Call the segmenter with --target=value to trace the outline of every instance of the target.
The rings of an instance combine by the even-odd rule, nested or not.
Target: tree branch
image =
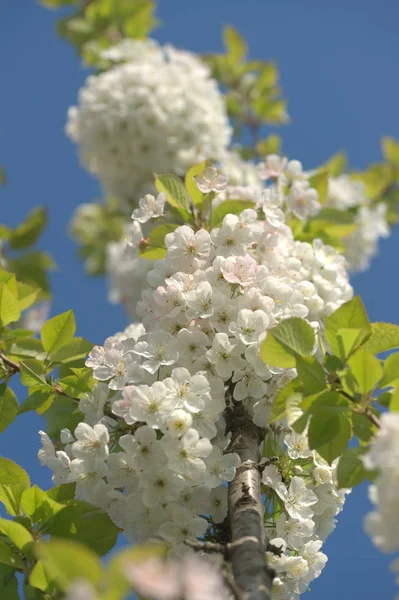
[[[228,451],[235,452],[240,456],[242,463],[237,470],[235,478],[229,485],[229,510],[232,539],[229,545],[229,557],[231,561],[234,578],[242,598],[246,600],[270,600],[274,572],[267,566],[266,553],[267,543],[265,533],[261,500],[261,475],[259,467],[260,455],[259,446],[265,436],[265,431],[255,425],[243,406],[241,402],[233,402],[233,406],[226,411],[227,430],[231,432],[232,438]]]

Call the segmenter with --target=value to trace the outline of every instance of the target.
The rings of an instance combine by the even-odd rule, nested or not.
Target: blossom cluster
[[[364,457],[365,467],[370,470],[378,469],[378,474],[369,489],[369,498],[375,509],[365,517],[365,529],[379,550],[389,553],[399,552],[399,513],[398,508],[399,486],[399,413],[395,412],[381,414],[380,421],[381,426],[367,453]],[[397,558],[392,566],[393,570],[399,571],[399,558]]]
[[[78,144],[81,162],[92,173],[98,177],[105,190],[118,198],[128,211],[139,196],[152,188],[154,172],[172,172],[182,176],[191,165],[206,159],[218,160],[223,156],[230,141],[231,131],[223,98],[207,67],[193,54],[168,46],[162,47],[152,40],[140,41],[125,40],[121,45],[106,51],[104,57],[116,63],[109,70],[99,74],[89,76],[79,95],[79,105],[69,109],[66,131],[70,138]]]
[[[79,402],[84,419],[73,432],[63,430],[61,440],[65,449],[56,451],[48,437],[42,432],[41,461],[54,471],[54,482],[76,482],[77,496],[105,509],[131,540],[144,540],[155,537],[171,544],[174,552],[183,552],[185,540],[218,536],[227,514],[227,483],[233,480],[241,459],[230,451],[224,413],[240,401],[257,426],[267,427],[275,397],[283,385],[296,374],[294,369],[282,369],[266,365],[260,358],[260,346],[268,331],[283,319],[294,316],[305,318],[318,330],[321,320],[353,296],[343,257],[319,240],[310,243],[295,241],[283,208],[287,202],[294,209],[315,211],[317,194],[306,181],[301,187],[303,203],[294,194],[290,201],[283,195],[278,173],[273,172],[270,186],[263,192],[258,209],[246,209],[238,215],[226,214],[219,228],[195,230],[186,224],[165,235],[166,258],[148,264],[147,283],[134,312],[141,321],[93,348],[86,363],[98,382],[92,393]],[[272,558],[277,573],[274,596],[294,600],[320,572],[327,558],[319,551],[323,541],[334,526],[334,518],[342,506],[344,493],[336,491],[334,467],[330,468],[306,446],[306,437],[295,434],[283,423],[271,424],[277,450],[277,462],[264,468],[265,524],[283,556]],[[146,195],[134,213],[127,257],[138,260],[142,224],[163,214],[165,198],[162,193],[156,197]],[[195,179],[200,190],[225,192],[227,180],[211,168]]]

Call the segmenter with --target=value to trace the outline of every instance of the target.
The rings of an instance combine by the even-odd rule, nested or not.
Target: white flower
[[[286,199],[286,203],[289,208],[298,219],[304,220],[309,216],[316,216],[322,207],[318,201],[318,191],[309,187],[309,183],[306,181],[296,181],[292,184],[290,192]]]
[[[293,548],[297,548],[303,544],[304,540],[311,537],[314,529],[314,522],[310,519],[301,520],[297,519],[287,518],[283,512],[277,520],[276,527],[277,535],[287,540],[288,544]]]
[[[234,340],[230,340],[228,336],[224,333],[217,333],[214,338],[212,348],[205,354],[210,362],[215,365],[216,372],[220,377],[227,378],[231,376],[233,370],[239,369],[245,367],[245,362],[241,356],[244,347],[241,341]]]
[[[258,310],[252,311],[247,309],[243,309],[238,312],[237,321],[230,324],[229,329],[230,333],[231,333],[247,345],[257,342],[261,334],[263,334],[268,327],[270,322],[268,315],[262,310]]]
[[[209,440],[205,438],[201,439],[198,433],[195,429],[189,429],[179,440],[168,436],[163,436],[162,443],[168,458],[168,465],[171,470],[186,477],[194,480],[203,478],[206,471],[206,466],[204,460],[212,451],[212,445]]]
[[[158,370],[161,365],[169,366],[175,363],[178,359],[179,355],[176,349],[176,343],[173,337],[168,333],[161,331],[155,331],[144,336],[138,341],[134,347],[134,353],[144,357],[145,359],[142,364],[142,368],[153,374]]]
[[[160,470],[153,470],[149,472],[140,474],[140,483],[144,490],[142,498],[145,505],[150,508],[169,502],[178,498],[180,493],[184,486],[184,478],[177,474],[164,469]]]
[[[187,412],[181,409],[177,409],[168,417],[167,422],[168,432],[173,436],[179,437],[185,433],[191,427],[192,423],[192,416]]]
[[[314,453],[308,448],[307,436],[303,434],[299,434],[293,431],[285,436],[284,441],[287,447],[288,456],[294,460],[300,458],[306,458],[310,457]]]
[[[175,403],[176,407],[183,408],[192,413],[196,413],[203,409],[206,401],[210,398],[210,385],[206,377],[202,373],[198,373],[192,376],[186,368],[177,368],[172,370],[171,377],[165,379],[163,383],[166,387],[168,398]]]
[[[132,214],[132,218],[140,223],[145,223],[152,218],[159,217],[163,215],[166,198],[166,194],[161,191],[156,198],[150,194],[146,194],[139,202],[139,208],[135,209]]]
[[[168,397],[166,386],[161,382],[154,382],[151,387],[147,385],[131,386],[123,388],[123,402],[128,403],[128,409],[124,417],[126,422],[130,424],[139,421],[144,421],[150,426],[156,428],[165,428],[167,419],[176,407],[176,401]],[[114,402],[113,410],[117,415],[118,402]]]
[[[200,191],[204,193],[208,193],[212,191],[219,193],[225,190],[228,184],[229,178],[225,175],[223,173],[219,173],[217,169],[213,167],[207,166],[201,174],[194,177],[195,182]]]
[[[109,435],[107,428],[101,424],[95,424],[93,428],[85,423],[79,423],[75,430],[74,434],[77,441],[72,444],[72,451],[75,457],[82,459],[82,460],[87,459],[94,462],[104,460],[108,457],[109,451],[108,449]]]
[[[225,518],[227,514],[228,506],[228,491],[226,485],[221,485],[217,487],[212,489],[210,497],[210,501],[211,507],[210,511],[212,519],[214,523],[222,523]]]
[[[284,502],[285,508],[289,515],[294,519],[305,520],[310,519],[313,515],[312,505],[316,504],[318,499],[314,492],[306,488],[306,485],[302,477],[294,476],[291,481],[288,492],[280,488],[276,488],[276,491]]]
[[[287,162],[287,158],[279,156],[275,154],[270,154],[265,157],[265,162],[259,164],[257,170],[259,178],[266,180],[270,178],[278,178],[283,172],[286,166]]]
[[[173,542],[174,545],[185,542],[187,540],[192,540],[203,535],[203,534],[207,528],[207,523],[205,519],[198,517],[194,517],[190,512],[183,508],[178,507],[173,510],[171,522],[161,525],[159,532],[162,537],[168,541]]]
[[[131,46],[128,53],[115,50],[115,56],[121,56],[129,62],[116,65],[103,73],[89,76],[79,94],[79,106],[70,108],[68,114],[67,133],[78,145],[81,162],[92,173],[98,176],[103,187],[122,201],[128,211],[131,201],[153,189],[153,173],[176,173],[181,176],[193,165],[210,158],[216,160],[223,156],[230,140],[231,131],[226,112],[225,102],[216,82],[210,76],[210,71],[195,55],[166,46],[162,47],[152,40],[130,42]]]
[[[205,462],[207,466],[207,474],[205,480],[206,485],[211,488],[218,487],[223,481],[232,481],[235,475],[236,469],[241,463],[239,456],[235,453],[223,454],[219,448],[213,447]]]
[[[202,229],[195,233],[189,226],[183,225],[165,236],[165,243],[168,251],[167,255],[169,259],[183,261],[183,264],[189,265],[193,269],[206,265],[207,261],[211,259],[213,254],[209,233]]]

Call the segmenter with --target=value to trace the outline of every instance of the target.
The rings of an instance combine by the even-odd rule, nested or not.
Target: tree
[[[119,2],[115,12],[108,1],[84,3],[50,2],[52,6],[77,3],[77,13],[62,21],[61,30],[100,72],[89,79],[78,107],[71,110],[68,131],[80,146],[83,163],[100,177],[106,193],[116,194],[106,205],[84,206],[73,222],[91,272],[102,273],[107,253],[117,259],[107,261],[114,288],[138,321],[97,347],[78,337],[72,311],[50,318],[40,328],[40,340],[21,319],[21,313],[49,294],[45,274],[51,259],[35,251],[18,257],[4,253],[0,292],[2,392],[1,429],[5,429],[18,413],[36,410],[48,420],[38,458],[53,471],[54,488],[46,492],[30,484],[28,474],[7,458],[0,461],[0,497],[11,518],[0,520],[0,575],[7,598],[18,598],[16,573],[23,574],[26,598],[123,598],[133,586],[140,594],[162,598],[188,598],[200,593],[215,597],[296,599],[320,573],[327,559],[321,549],[351,488],[369,477],[376,507],[365,523],[376,544],[387,552],[399,549],[394,507],[397,494],[397,353],[382,361],[376,355],[399,347],[399,326],[370,322],[363,305],[350,286],[344,254],[353,268],[365,267],[379,237],[387,234],[396,217],[398,146],[390,137],[382,141],[386,161],[363,174],[342,175],[346,160],[341,153],[313,172],[304,172],[299,161],[281,157],[276,136],[260,141],[262,123],[284,121],[286,114],[273,64],[246,60],[246,43],[231,26],[225,30],[226,55],[205,58],[226,95],[224,101],[211,74],[197,57],[147,41],[124,39],[145,37],[153,23],[153,2]],[[13,231],[4,226],[0,231],[12,252],[34,244],[45,223],[45,213],[38,209]],[[102,574],[99,559],[112,548],[120,531],[142,544],[114,558]],[[228,148],[230,133],[225,103],[238,141],[245,127],[252,133],[252,144],[235,153]],[[10,384],[18,376],[29,397],[19,406]],[[125,263],[132,272],[137,302],[126,283]],[[179,91],[173,103],[162,106],[164,90]],[[149,107],[140,103],[150,87],[156,101]],[[190,557],[189,551],[214,555],[212,560]],[[130,172],[128,151],[141,168]],[[161,106],[167,116],[153,124]],[[142,138],[137,124],[148,119]],[[134,129],[134,148],[125,146]],[[203,161],[192,166],[194,154]],[[247,159],[264,158],[256,165]]]

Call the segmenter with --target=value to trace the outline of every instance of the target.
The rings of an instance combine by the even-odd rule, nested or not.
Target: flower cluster
[[[227,214],[219,226],[209,230],[182,225],[165,236],[166,257],[148,265],[147,288],[143,290],[135,311],[141,321],[92,350],[86,363],[98,383],[91,394],[79,402],[84,419],[73,432],[62,431],[63,450],[56,451],[44,433],[40,460],[54,471],[54,481],[76,482],[77,496],[105,509],[131,540],[144,540],[154,536],[171,544],[174,552],[182,552],[186,540],[210,536],[217,539],[227,513],[227,482],[232,481],[241,459],[229,450],[229,440],[224,419],[225,409],[242,402],[249,416],[260,427],[267,427],[275,396],[296,371],[268,366],[260,359],[260,345],[270,329],[283,319],[294,316],[305,318],[318,330],[320,321],[352,296],[343,257],[318,239],[312,244],[295,241],[283,209],[287,201],[281,191],[279,165],[274,163],[270,182],[256,209],[246,209],[238,215]],[[334,517],[342,506],[344,493],[337,491],[334,481],[335,467],[330,468],[307,448],[305,438],[293,433],[284,423],[271,424],[278,460],[263,471],[265,491],[265,523],[284,556],[273,558],[278,576],[275,582],[275,596],[294,600],[320,572],[326,558],[320,551],[321,543],[334,526]],[[145,197],[134,212],[127,253],[136,261],[142,234],[141,225],[163,213],[163,194]],[[224,193],[227,181],[209,168],[195,182],[206,193],[213,189]],[[308,184],[302,185],[302,201],[293,196],[291,207],[314,209],[315,196]]]
[[[337,489],[336,476],[337,460],[330,466],[314,451],[309,450],[306,433],[300,434],[290,432],[284,436],[281,453],[276,463],[265,467],[262,478],[266,493],[266,515],[273,515],[274,519],[266,516],[265,521],[269,541],[268,562],[277,573],[273,583],[273,598],[296,600],[308,587],[311,581],[319,576],[327,560],[327,556],[320,550],[325,540],[335,527],[335,517],[342,509],[348,489]]]
[[[344,239],[345,255],[348,262],[348,266],[351,271],[363,271],[369,267],[371,259],[377,254],[379,239],[388,237],[391,232],[386,219],[387,205],[383,203],[370,206],[366,195],[365,186],[361,181],[352,180],[347,174],[336,178],[330,178],[326,205],[344,211],[350,209],[356,209],[354,220],[357,229]]]
[[[122,46],[106,51],[105,58],[120,62],[104,73],[88,77],[85,85],[80,91],[79,106],[69,108],[66,130],[71,139],[78,144],[81,161],[87,169],[98,177],[105,190],[115,195],[128,209],[140,196],[151,188],[153,181],[153,172],[171,172],[182,175],[191,165],[206,159],[218,160],[222,157],[229,143],[231,134],[223,98],[207,67],[193,54],[169,46],[161,47],[154,41],[125,41]]]
[[[372,539],[374,544],[383,552],[391,553],[399,551],[399,513],[398,508],[399,486],[399,412],[382,413],[380,420],[381,427],[368,452],[364,458],[365,467],[370,470],[378,469],[378,474],[369,490],[369,497],[375,510],[367,515],[365,521],[365,529]],[[399,571],[399,559],[395,559],[393,566],[393,570]]]

